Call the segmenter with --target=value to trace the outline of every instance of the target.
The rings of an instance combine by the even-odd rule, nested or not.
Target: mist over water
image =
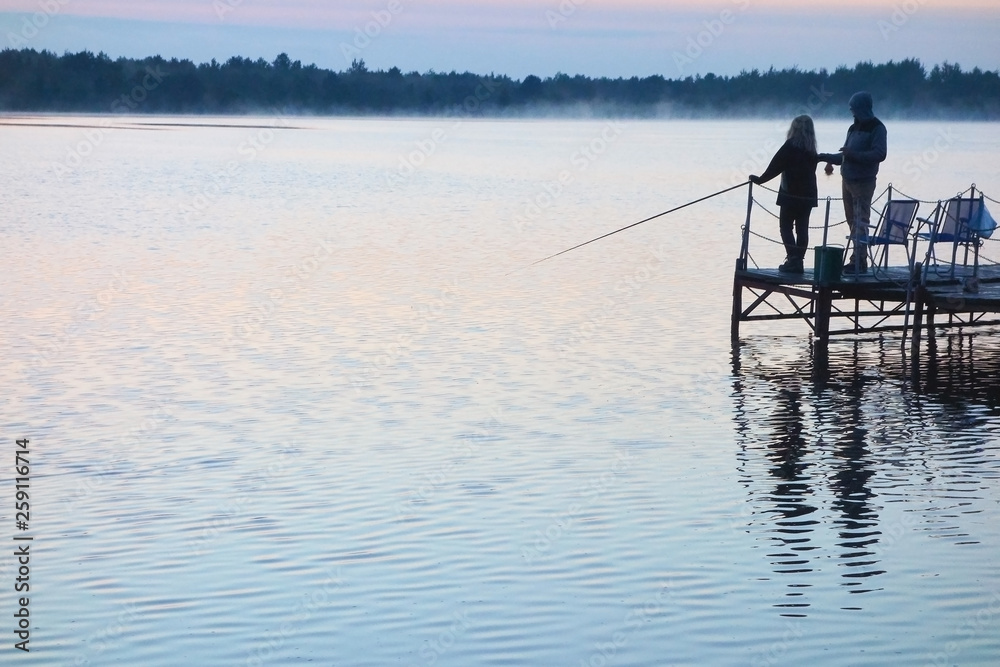
[[[817,664],[992,664],[1000,653],[1000,446],[1000,342],[988,329],[941,334],[913,384],[897,336],[836,339],[824,364],[816,364],[805,324],[747,325],[735,351],[729,341],[732,275],[748,200],[742,188],[530,268],[541,257],[736,183],[762,168],[783,139],[788,121],[488,121],[464,119],[146,118],[108,129],[99,117],[40,117],[0,126],[10,158],[1,165],[3,311],[0,434],[32,440],[33,531],[32,652],[15,656],[26,664],[212,664],[486,665]],[[926,201],[951,196],[973,183],[997,199],[1000,129],[991,124],[889,123],[890,154],[879,181]],[[820,150],[836,150],[849,122],[818,121]],[[782,250],[756,238],[752,250],[760,265],[777,266]],[[820,197],[839,197],[840,178],[820,175]],[[777,223],[761,212],[753,229],[776,238]],[[16,601],[5,583],[0,616],[10,618]],[[12,582],[14,559],[0,558],[0,579]],[[761,205],[775,210],[772,194],[756,191]],[[983,258],[1000,258],[988,241]]]

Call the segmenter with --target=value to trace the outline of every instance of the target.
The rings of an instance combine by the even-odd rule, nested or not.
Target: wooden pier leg
[[[817,295],[815,301],[815,332],[817,349],[825,351],[828,345],[829,339],[830,320],[832,305],[832,287],[821,285],[817,287]]]
[[[935,324],[934,325],[936,310],[932,299],[925,299],[926,325],[926,333],[928,350],[936,349]]]
[[[742,315],[742,298],[743,286],[740,281],[739,272],[745,268],[744,262],[739,259],[736,262],[736,269],[734,275],[733,298],[731,329],[731,341],[734,345],[738,343],[739,337],[739,325]]]
[[[918,282],[915,288],[915,294],[913,320],[913,328],[911,340],[911,378],[915,386],[919,384],[920,352],[920,344],[923,322],[925,298],[925,289],[923,285]]]

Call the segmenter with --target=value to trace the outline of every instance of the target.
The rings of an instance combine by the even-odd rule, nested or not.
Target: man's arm
[[[887,131],[885,126],[880,121],[872,131],[871,143],[869,150],[851,150],[846,148],[842,149],[843,154],[849,159],[856,162],[870,164],[879,163],[885,160],[887,156]]]

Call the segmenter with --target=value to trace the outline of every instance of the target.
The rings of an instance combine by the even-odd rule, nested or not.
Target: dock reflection
[[[888,560],[904,547],[907,532],[951,539],[958,544],[975,538],[944,512],[940,498],[975,499],[976,489],[967,483],[992,464],[983,456],[990,430],[975,428],[1000,414],[1000,337],[956,333],[939,339],[939,349],[922,360],[922,382],[913,384],[900,342],[881,339],[850,342],[834,346],[818,359],[804,342],[761,337],[741,342],[733,351],[733,398],[738,470],[748,498],[740,520],[752,538],[753,548],[762,550],[774,576],[760,578],[785,582],[784,595],[775,604],[785,616],[807,616],[813,587],[836,585],[845,593],[860,594],[881,590]],[[844,609],[861,609],[864,597],[850,595],[837,602]]]
[[[842,584],[853,588],[852,592],[865,592],[869,590],[863,580],[882,573],[875,550],[880,535],[878,515],[872,503],[875,495],[870,486],[870,480],[875,473],[864,409],[865,386],[874,381],[859,370],[855,364],[850,379],[840,390],[829,394],[830,401],[820,400],[815,404],[818,413],[829,410],[827,421],[840,424],[829,431],[833,444],[830,465],[832,472],[829,483],[834,496],[831,507],[839,516],[831,522],[838,528],[838,566],[843,568],[841,576],[848,580]],[[826,368],[813,376],[825,381]]]
[[[773,490],[762,499],[774,506],[769,512],[772,528],[768,556],[775,573],[797,575],[813,571],[810,553],[818,548],[809,537],[819,522],[814,516],[817,510],[813,500],[814,494],[809,470],[810,464],[804,456],[808,448],[803,421],[801,387],[795,383],[779,388],[775,393],[775,410],[767,419],[774,439],[767,447],[766,456],[770,463],[768,473],[772,479]],[[806,608],[810,605],[803,600],[803,592],[794,587],[786,595],[791,599],[779,605],[790,610]]]

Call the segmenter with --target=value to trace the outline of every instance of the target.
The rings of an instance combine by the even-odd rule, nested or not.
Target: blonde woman
[[[817,206],[816,166],[819,161],[813,120],[807,114],[793,118],[785,142],[778,150],[761,176],[752,175],[748,178],[755,184],[765,183],[780,174],[781,178],[776,204],[780,207],[779,222],[781,238],[786,250],[786,260],[778,269],[783,273],[802,273],[804,259],[808,246],[808,235],[809,219],[812,209]]]

